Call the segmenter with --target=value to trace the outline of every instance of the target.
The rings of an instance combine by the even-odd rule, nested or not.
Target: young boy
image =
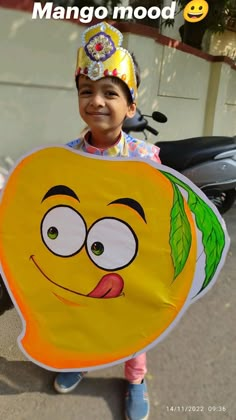
[[[134,59],[129,52],[121,47],[123,36],[118,30],[104,22],[84,30],[82,46],[78,51],[78,55],[76,71],[76,84],[78,92],[80,115],[89,128],[84,137],[70,142],[69,146],[79,149],[85,152],[103,156],[118,156],[141,157],[160,162],[158,148],[152,144],[133,138],[122,131],[122,126],[125,118],[132,118],[136,111],[136,103],[137,91],[140,81],[139,69]],[[125,403],[125,415],[128,420],[143,420],[148,418],[149,412],[149,406],[146,383],[144,379],[146,372],[146,353],[125,362],[125,376],[128,382]],[[56,391],[60,393],[67,393],[76,388],[84,374],[79,372],[66,372],[57,374],[54,384]]]

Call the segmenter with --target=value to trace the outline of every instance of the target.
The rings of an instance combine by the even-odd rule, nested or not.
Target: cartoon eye
[[[192,5],[191,10],[194,10],[195,8],[195,6],[193,6]]]
[[[203,6],[199,6],[199,10],[202,10],[203,8]]]
[[[72,256],[80,251],[84,244],[86,236],[86,225],[84,220],[80,214],[72,208],[68,206],[56,206],[49,210],[45,215],[41,223],[41,233],[42,239],[47,248],[54,254],[59,256],[66,257]]]
[[[93,224],[89,230],[86,243],[86,250],[91,260],[100,268],[110,271],[118,270],[130,264],[134,259],[137,253],[138,247],[138,240],[132,228],[126,222],[113,218],[105,218],[99,220]]]

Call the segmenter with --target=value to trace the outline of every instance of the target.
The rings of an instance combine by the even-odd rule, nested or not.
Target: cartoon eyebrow
[[[128,206],[137,212],[142,218],[147,224],[144,211],[142,206],[135,200],[131,198],[121,198],[116,200],[115,200],[108,204],[108,205],[115,204],[123,204]]]
[[[44,196],[41,202],[42,202],[46,199],[52,196],[57,195],[66,195],[74,198],[80,201],[79,199],[73,190],[68,187],[64,185],[58,185],[49,189],[47,193]]]

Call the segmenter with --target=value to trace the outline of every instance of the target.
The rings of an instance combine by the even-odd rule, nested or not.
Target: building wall
[[[140,36],[128,35],[128,49],[135,52],[142,70],[142,81],[139,93],[138,105],[145,113],[149,113],[155,110],[159,110],[168,116],[168,123],[161,125],[157,123],[152,124],[160,131],[159,140],[179,139],[203,134],[204,128],[204,117],[210,66],[208,62],[200,58],[175,49],[170,47],[159,44],[153,40]],[[139,52],[145,50],[145,55]]]
[[[22,154],[37,146],[44,144],[63,143],[77,136],[82,126],[78,113],[77,98],[74,82],[74,74],[77,48],[79,44],[82,27],[62,21],[42,20],[32,21],[29,13],[4,9],[0,9],[0,104],[0,155],[9,154],[14,157]]]
[[[227,134],[236,135],[236,71],[231,71],[231,68],[225,64],[221,64],[219,85],[218,86],[218,92],[215,109],[214,118],[214,122],[212,132],[213,135],[221,135],[225,133]]]
[[[209,54],[216,55],[222,55],[227,56],[231,58],[236,61],[236,31],[231,31],[227,30],[223,33],[215,33],[211,35],[210,40],[209,50]]]
[[[52,144],[62,144],[78,136],[84,125],[78,114],[77,94],[74,84],[74,74],[77,49],[80,43],[80,37],[84,27],[70,22],[50,20],[31,20],[30,13],[0,8],[0,156],[8,154],[15,159],[35,147]],[[152,125],[160,131],[158,141],[205,135],[236,135],[236,70],[226,63],[214,62],[190,52],[185,52],[175,47],[175,42],[170,42],[164,39],[147,35],[143,30],[138,33],[130,32],[131,25],[127,25],[130,30],[124,30],[124,46],[134,52],[140,64],[142,73],[142,81],[139,94],[138,106],[145,113],[150,113],[156,109],[168,115],[168,122],[162,125],[153,122]],[[150,135],[149,140],[153,142],[158,139]]]

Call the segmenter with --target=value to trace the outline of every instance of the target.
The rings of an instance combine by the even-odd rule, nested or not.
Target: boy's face
[[[78,86],[79,108],[80,114],[83,119],[90,128],[92,133],[103,134],[114,131],[114,139],[118,136],[122,127],[125,116],[130,118],[134,116],[136,109],[136,105],[133,103],[129,105],[125,86],[122,81],[116,83],[109,77],[105,77],[96,81],[92,81],[88,77],[81,75],[79,78]]]

